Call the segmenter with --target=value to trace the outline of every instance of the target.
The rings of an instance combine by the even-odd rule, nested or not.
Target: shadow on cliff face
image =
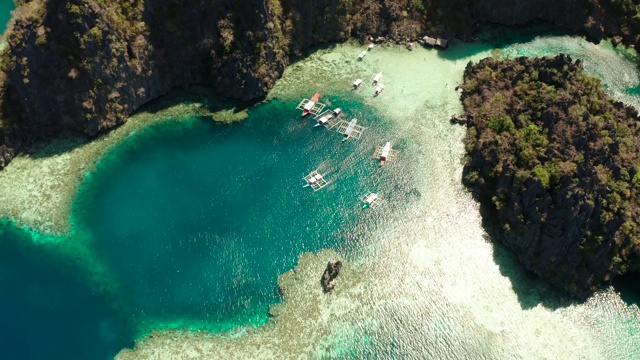
[[[214,93],[212,89],[202,86],[194,86],[184,89],[174,90],[169,93],[142,106],[130,116],[142,113],[155,114],[162,117],[161,112],[170,108],[187,104],[199,104],[186,109],[185,116],[201,117],[203,121],[211,121],[216,120],[224,122],[237,120],[247,117],[243,113],[264,99],[257,99],[249,102],[226,100],[220,100]],[[24,150],[33,158],[46,158],[66,153],[92,140],[84,135],[71,131],[64,131],[53,138],[37,143]],[[224,112],[223,117],[226,119],[218,119],[217,113]],[[104,132],[97,135],[104,135]]]
[[[306,59],[310,56],[319,51],[331,52],[337,48],[338,43],[334,42],[330,42],[328,43],[322,43],[313,45],[305,49],[300,53],[296,54],[292,54],[290,58],[290,63],[288,67]],[[355,41],[352,43],[357,43],[354,39],[349,41]]]
[[[619,293],[621,298],[627,305],[631,306],[633,305],[640,306],[640,282],[638,281],[640,274],[630,272],[615,278],[612,283],[615,291]]]
[[[25,149],[27,153],[30,153],[30,158],[46,158],[59,155],[71,151],[80,146],[90,141],[87,137],[80,134],[69,131],[64,131],[51,139],[39,143],[35,143],[33,147]]]
[[[201,111],[195,110],[193,115],[197,116],[200,114],[206,116],[212,113],[232,109],[237,113],[246,111],[264,100],[264,98],[259,98],[249,101],[245,101],[226,99],[227,100],[220,99],[212,88],[204,86],[191,86],[191,87],[173,90],[169,93],[145,104],[138,109],[133,115],[141,113],[150,113],[155,114],[172,107],[187,104],[198,104]]]
[[[497,238],[491,224],[485,219],[490,219],[495,216],[487,206],[481,205],[482,225],[487,234],[485,239],[493,245],[493,254],[495,263],[499,266],[501,274],[509,278],[511,282],[513,290],[517,295],[521,308],[525,310],[541,305],[549,309],[556,309],[574,304],[577,301],[570,298],[565,294],[553,287],[546,281],[524,267],[517,257],[515,253],[500,242]]]
[[[572,34],[576,34],[570,31],[545,22],[535,22],[527,25],[511,26],[495,24],[486,24],[481,26],[478,32],[474,43],[459,47],[454,45],[443,51],[438,51],[438,56],[444,59],[454,61],[468,58],[483,52],[494,50],[498,50],[497,56],[502,56],[499,50],[513,45],[529,43],[540,36],[558,36]]]

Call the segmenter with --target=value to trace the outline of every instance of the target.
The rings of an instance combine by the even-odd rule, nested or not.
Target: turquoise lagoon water
[[[0,326],[4,333],[13,332],[17,357],[26,345],[39,344],[28,357],[33,359],[80,358],[109,358],[151,329],[186,328],[217,331],[261,324],[268,320],[268,306],[280,300],[276,277],[294,266],[300,253],[328,248],[348,251],[361,245],[358,239],[349,238],[348,229],[362,217],[372,217],[360,208],[359,197],[371,190],[391,194],[411,192],[406,186],[410,177],[389,181],[393,174],[382,171],[371,157],[375,144],[382,142],[382,131],[387,128],[386,137],[394,132],[375,114],[347,96],[328,98],[368,127],[366,140],[341,142],[341,134],[314,125],[312,120],[300,118],[294,103],[272,101],[251,110],[248,120],[230,125],[215,124],[209,119],[198,118],[159,125],[137,134],[100,161],[94,174],[90,174],[81,189],[73,211],[74,230],[68,238],[50,242],[54,244],[86,238],[117,286],[102,297],[93,295],[85,277],[76,279],[71,270],[57,275],[56,265],[69,259],[47,258],[34,265],[28,250],[36,247],[28,238],[33,235],[5,222],[0,227],[9,262],[0,262],[0,274],[17,274],[27,271],[32,276],[21,276],[21,284],[3,280],[0,292],[12,295],[1,308],[26,321],[23,327]],[[302,176],[317,168],[332,182],[318,193],[303,187]],[[67,340],[60,342],[58,336],[36,336],[28,330],[34,326],[43,330],[40,335],[54,333]],[[81,337],[93,354],[72,345]],[[51,305],[45,296],[54,291],[60,299]],[[79,317],[73,309],[98,315]],[[39,317],[27,314],[46,314],[54,309],[56,315]],[[396,139],[398,147],[403,145],[403,139]],[[66,298],[75,299],[66,306]]]
[[[0,3],[0,33],[4,32],[5,29],[7,24],[11,17],[11,13],[10,13],[15,7],[15,5],[12,0],[5,0],[1,2]]]
[[[459,139],[447,125],[433,131],[430,127],[447,119],[429,119],[411,134],[363,106],[362,102],[348,93],[324,97],[360,119],[368,127],[362,140],[342,143],[337,133],[314,127],[309,119],[300,119],[294,103],[274,100],[251,109],[248,120],[230,125],[217,124],[202,118],[159,125],[136,134],[101,160],[82,186],[72,213],[74,229],[68,238],[41,245],[38,238],[46,235],[19,230],[8,222],[0,223],[0,295],[0,336],[8,359],[107,359],[124,347],[131,347],[133,339],[155,328],[187,328],[217,331],[262,324],[268,320],[268,305],[278,302],[277,276],[294,267],[299,253],[333,247],[358,262],[370,254],[370,234],[384,230],[388,212],[395,218],[405,216],[406,239],[411,239],[426,229],[434,231],[424,236],[448,240],[442,243],[399,239],[398,252],[408,251],[410,256],[393,265],[406,273],[397,303],[373,308],[375,327],[356,323],[353,331],[333,340],[326,358],[513,358],[519,347],[537,349],[530,336],[519,338],[517,327],[525,334],[554,337],[560,323],[572,321],[594,329],[594,338],[583,339],[570,332],[563,340],[583,351],[590,341],[605,343],[592,358],[598,358],[609,349],[610,358],[631,358],[640,353],[633,341],[638,337],[637,309],[607,306],[610,300],[593,300],[606,306],[589,306],[564,313],[560,298],[541,282],[528,277],[511,254],[497,245],[492,256],[457,224],[457,218],[465,219],[476,209],[472,204],[447,219],[455,237],[435,225],[440,220],[437,215],[422,222],[419,214],[435,210],[429,208],[408,210],[425,196],[414,184],[419,176],[432,185],[440,182],[430,167],[412,166],[446,146],[454,147]],[[588,58],[591,64],[621,57],[614,50],[588,46],[574,38],[561,38],[530,42],[512,40],[500,45],[507,54],[534,55],[563,51]],[[110,276],[106,291],[72,259],[56,254],[56,245],[81,237]],[[485,272],[493,266],[511,280],[520,305],[497,326],[492,319],[480,317],[468,300],[479,303],[481,313],[493,314],[511,301],[489,286],[503,280],[477,272],[476,265]],[[602,77],[610,89],[637,105],[640,101],[627,91],[638,84],[637,72],[625,74],[597,73],[607,65],[589,68]],[[378,167],[371,157],[374,147],[390,139],[401,152],[401,160],[392,170]],[[317,192],[302,188],[302,177],[316,168],[333,180],[328,187]],[[443,53],[452,63],[496,44],[458,45]],[[362,211],[357,198],[368,191],[379,191],[385,199],[382,211]],[[412,262],[439,259],[432,252],[450,255],[445,266],[437,260],[428,272],[413,269]],[[435,209],[457,208],[456,199],[435,204]],[[423,133],[433,132],[431,145],[417,140]],[[543,313],[534,325],[526,311]],[[557,317],[537,308],[542,303],[556,311]],[[488,285],[477,292],[471,284],[485,281]],[[536,355],[543,358],[551,350],[540,348]],[[457,272],[446,268],[462,268],[466,280]],[[634,291],[631,286],[622,286],[628,295]],[[463,193],[458,183],[452,192]],[[489,261],[488,268],[476,258]],[[605,50],[606,56],[592,55]]]
[[[102,160],[95,175],[86,182],[76,205],[76,224],[94,236],[95,251],[105,261],[125,297],[122,308],[140,329],[158,326],[227,329],[240,325],[266,322],[268,306],[280,300],[276,277],[294,266],[300,253],[328,248],[349,247],[341,235],[363,214],[358,199],[368,190],[385,191],[384,176],[370,156],[379,138],[373,130],[366,141],[341,142],[341,136],[334,131],[314,127],[310,119],[300,119],[294,103],[271,102],[252,110],[249,120],[230,125],[211,124],[211,119],[193,119],[187,123],[169,123],[140,134]],[[380,119],[357,103],[336,97],[331,100],[368,125],[384,127]],[[318,193],[303,187],[302,177],[317,168],[333,182]]]

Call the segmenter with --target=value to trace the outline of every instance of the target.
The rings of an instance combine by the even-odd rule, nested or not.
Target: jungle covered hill
[[[467,153],[463,182],[472,189],[484,208],[483,219],[493,237],[515,251],[521,261],[528,269],[575,296],[584,297],[617,275],[640,269],[640,155],[637,150],[640,146],[640,131],[637,111],[609,98],[598,79],[585,75],[579,62],[561,54],[553,58],[528,59],[523,57],[512,60],[499,61],[489,58],[467,66],[460,90],[466,114],[467,135],[465,141]]]
[[[637,45],[640,25],[637,6],[630,0],[332,0],[16,0],[18,7],[4,37],[7,45],[0,53],[0,168],[4,167],[18,151],[28,149],[35,142],[52,136],[64,129],[83,133],[91,137],[126,121],[127,116],[144,104],[167,93],[173,88],[199,84],[211,86],[221,96],[235,99],[248,100],[264,96],[288,64],[292,55],[298,55],[313,45],[352,38],[365,39],[370,36],[382,36],[391,43],[412,41],[425,35],[471,39],[479,24],[487,22],[514,25],[541,20],[580,32],[596,42],[604,37],[612,37],[629,45]]]

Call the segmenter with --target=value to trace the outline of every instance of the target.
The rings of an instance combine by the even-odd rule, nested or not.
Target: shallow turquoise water
[[[10,20],[11,16],[11,12],[15,7],[15,6],[12,0],[4,0],[0,2],[0,33],[4,32],[5,31],[7,22]]]

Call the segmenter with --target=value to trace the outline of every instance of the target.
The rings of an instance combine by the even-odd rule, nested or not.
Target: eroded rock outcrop
[[[498,61],[491,58],[467,66],[460,90],[466,113],[465,123],[468,128],[465,143],[468,155],[464,169],[464,181],[474,192],[485,208],[484,219],[494,237],[515,251],[523,264],[537,274],[578,297],[585,296],[615,276],[640,267],[640,239],[638,217],[640,213],[640,156],[637,151],[640,145],[640,130],[638,112],[609,98],[598,80],[583,74],[580,62],[563,55],[551,58]]]
[[[321,283],[324,293],[330,293],[334,289],[335,283],[334,279],[339,275],[340,270],[342,267],[342,261],[337,261],[335,262],[328,262],[327,266],[321,278]]]

